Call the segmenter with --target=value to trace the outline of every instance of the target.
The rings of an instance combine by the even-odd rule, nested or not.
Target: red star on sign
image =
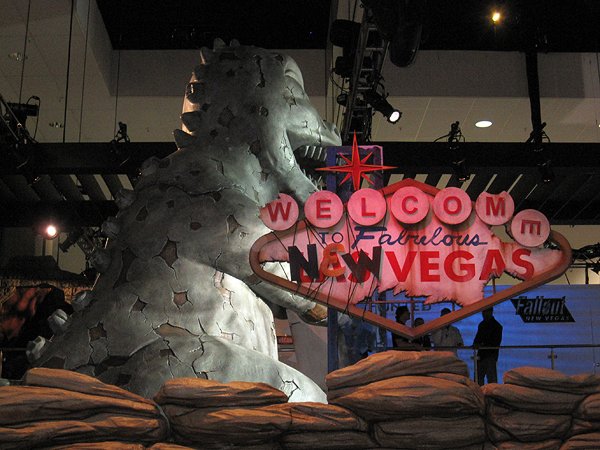
[[[353,187],[356,192],[360,187],[362,177],[373,186],[374,182],[366,175],[366,173],[375,171],[392,169],[397,167],[380,165],[366,164],[366,161],[372,156],[373,152],[371,152],[361,160],[359,154],[359,150],[356,137],[356,132],[354,135],[352,149],[352,155],[351,160],[341,154],[338,155],[345,160],[347,164],[340,166],[332,166],[324,168],[318,168],[317,171],[325,171],[337,173],[346,173],[346,175],[340,183],[341,185],[352,177]]]

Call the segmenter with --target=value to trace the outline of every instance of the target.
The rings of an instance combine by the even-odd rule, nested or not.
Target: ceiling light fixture
[[[538,164],[538,169],[540,173],[543,183],[549,183],[553,181],[554,181],[555,176],[551,166],[551,160],[549,159],[542,163]]]
[[[457,121],[451,124],[450,131],[445,135],[441,136],[433,141],[436,142],[443,140],[447,140],[448,145],[448,149],[451,153],[452,160],[451,165],[454,174],[461,184],[470,179],[470,174],[466,162],[463,149],[461,149],[461,143],[465,142],[465,138],[460,128],[460,122]]]
[[[475,123],[475,125],[476,127],[481,128],[487,128],[491,126],[494,123],[488,120],[481,120]]]
[[[46,240],[52,240],[58,237],[59,233],[59,226],[55,223],[53,219],[49,219],[44,221],[37,226],[37,232]]]
[[[501,21],[502,17],[501,13],[498,11],[494,11],[492,14],[491,19],[494,25],[498,24]]]
[[[58,230],[55,225],[49,224],[45,229],[45,237],[48,239],[52,239],[56,238],[58,234]]]
[[[11,52],[13,53],[9,53],[8,56],[9,58],[14,60],[18,62],[20,62],[27,58],[26,56],[24,57],[22,53],[18,52]]]

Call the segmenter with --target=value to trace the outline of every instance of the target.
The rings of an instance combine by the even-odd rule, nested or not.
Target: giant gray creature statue
[[[102,272],[92,291],[78,297],[68,328],[40,349],[40,341],[31,353],[41,365],[84,372],[148,397],[154,394],[165,380],[176,377],[204,377],[225,382],[236,380],[265,382],[288,393],[291,401],[326,401],[323,393],[308,377],[278,361],[272,311],[263,300],[291,309],[309,321],[320,322],[326,315],[322,307],[259,281],[251,271],[248,261],[250,248],[257,238],[268,232],[258,217],[259,208],[286,192],[302,204],[316,187],[295,162],[294,151],[297,147],[341,145],[337,129],[321,119],[304,92],[302,75],[295,62],[285,55],[232,42],[229,47],[218,39],[212,51],[205,48],[186,90],[182,116],[183,130],[174,130],[178,151],[165,158],[146,161],[134,191],[123,191],[116,200],[120,213],[102,225],[110,243],[94,255],[93,263]]]

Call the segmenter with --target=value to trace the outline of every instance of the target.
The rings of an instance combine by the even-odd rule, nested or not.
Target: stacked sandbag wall
[[[391,448],[454,449],[481,449],[485,441],[484,400],[479,387],[469,379],[466,365],[450,352],[402,352],[390,351],[374,355],[352,366],[330,373],[326,378],[329,402],[350,410],[370,424],[373,437],[379,447]]]
[[[288,403],[285,394],[268,385],[259,383],[236,382],[227,384],[201,379],[186,378],[167,381],[155,398],[171,422],[174,438],[179,442],[204,448],[274,448],[297,449],[363,449],[373,445],[366,432],[366,423],[350,412],[340,407],[318,403]]]
[[[469,379],[466,365],[450,352],[406,352],[390,351],[371,356],[352,366],[330,373],[326,379],[329,403],[289,403],[285,393],[263,383],[235,382],[227,383],[195,378],[181,378],[167,381],[151,401],[83,374],[55,369],[33,369],[27,372],[22,385],[0,386],[0,449],[15,449],[142,450],[229,449],[342,449],[547,450],[600,449],[600,375],[566,376],[553,370],[525,367],[505,372],[503,384],[490,384],[481,388]]]
[[[487,433],[490,440],[500,449],[523,449],[548,450],[589,449],[600,448],[600,377],[593,375],[566,376],[559,372],[548,369],[528,367],[523,367],[506,372],[503,380],[505,384],[489,384],[482,388],[486,401]]]
[[[74,372],[51,369],[38,368],[27,371],[23,386],[4,386],[0,388],[0,449],[24,449],[55,445],[66,445],[80,442],[105,440],[116,441],[122,439],[140,444],[151,443],[166,439],[169,434],[169,425],[167,420],[154,402],[112,385],[105,384],[94,378]]]

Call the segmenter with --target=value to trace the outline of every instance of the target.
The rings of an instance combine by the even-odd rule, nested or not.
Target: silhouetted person
[[[414,350],[415,346],[409,342],[407,338],[392,333],[392,343],[394,348],[401,350]],[[410,312],[407,306],[399,306],[396,311],[396,322],[405,325],[410,318]]]
[[[502,340],[502,325],[493,317],[493,308],[488,308],[482,312],[483,319],[479,324],[477,332],[473,344],[474,347],[499,347]],[[497,383],[497,362],[499,353],[499,349],[482,349],[477,352],[478,359],[477,364],[477,380],[479,385],[484,385],[486,377],[488,383]]]
[[[462,347],[464,344],[462,336],[458,328],[452,325],[448,325],[443,328],[433,332],[431,337],[434,347]],[[449,308],[442,308],[440,316],[448,315],[451,312]],[[457,355],[457,348],[443,350],[453,351]]]
[[[17,288],[13,294],[2,306],[0,320],[0,345],[3,347],[20,348],[24,349],[30,341],[39,336],[50,338],[53,334],[47,320],[57,309],[62,309],[69,315],[73,313],[72,306],[65,301],[64,291],[55,287],[47,284],[41,284],[34,287],[24,288]],[[29,363],[24,350],[5,352],[2,368],[2,377],[10,379],[20,379],[29,367]]]
[[[425,335],[410,341],[414,344],[418,345],[424,349],[428,349],[431,348],[431,342],[430,337],[429,335]],[[419,317],[420,318],[415,318],[413,326],[415,328],[424,324],[424,319]]]

